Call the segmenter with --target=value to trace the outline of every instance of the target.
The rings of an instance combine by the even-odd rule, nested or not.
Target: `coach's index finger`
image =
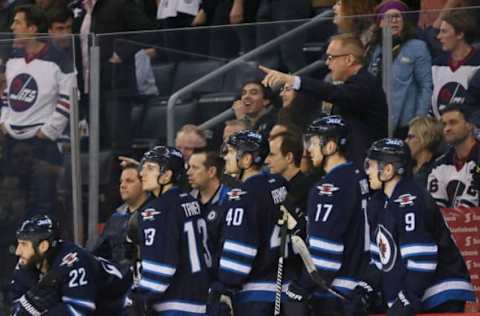
[[[274,70],[269,68],[262,65],[260,65],[258,66],[260,70],[267,74],[268,74],[274,71]]]

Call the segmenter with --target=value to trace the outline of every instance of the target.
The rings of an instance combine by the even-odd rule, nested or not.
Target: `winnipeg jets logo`
[[[318,191],[319,189],[319,194],[322,195],[332,196],[334,192],[339,190],[339,188],[334,186],[333,184],[325,183],[317,187]]]
[[[141,214],[143,218],[143,220],[153,220],[155,216],[161,214],[161,212],[156,210],[152,208],[149,208],[141,212]]]
[[[75,262],[79,261],[78,254],[77,252],[71,252],[73,253],[69,253],[63,257],[62,262],[60,265],[60,266],[64,266],[65,265],[69,267],[71,267]]]
[[[217,218],[217,214],[215,210],[214,210],[210,211],[210,212],[207,217],[207,220],[210,222],[216,219]]]
[[[227,194],[229,198],[229,200],[240,200],[240,197],[245,194],[246,194],[246,191],[242,191],[241,189],[234,189],[230,191]]]
[[[27,110],[33,106],[37,99],[38,93],[38,86],[34,78],[30,74],[22,73],[14,77],[8,89],[8,96],[9,104],[13,111],[18,112],[22,112]]]
[[[396,244],[390,232],[383,225],[379,225],[379,226],[376,232],[376,236],[375,240],[379,250],[380,260],[382,264],[382,269],[386,272],[391,271],[395,264],[397,253],[397,249]]]
[[[396,200],[393,201],[400,204],[400,207],[411,206],[415,203],[413,202],[416,198],[417,197],[410,194],[402,194],[404,195],[400,195]]]

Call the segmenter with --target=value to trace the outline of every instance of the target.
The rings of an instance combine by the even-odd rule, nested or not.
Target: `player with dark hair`
[[[361,274],[368,264],[368,238],[364,238],[367,231],[366,224],[366,207],[369,190],[365,174],[357,169],[352,162],[348,161],[345,155],[345,150],[347,143],[348,127],[341,116],[328,116],[313,121],[307,129],[304,135],[305,147],[309,152],[315,167],[323,167],[326,174],[310,191],[308,199],[307,214],[309,220],[307,224],[308,240],[308,246],[317,270],[328,286],[345,295],[352,292]],[[336,297],[318,288],[305,269],[299,280],[290,284],[287,294],[290,298],[301,301],[309,299],[315,315],[344,315],[344,303]]]
[[[46,314],[53,315],[119,315],[123,306],[124,297],[129,285],[124,279],[120,271],[107,260],[93,256],[83,249],[71,243],[62,241],[59,235],[59,229],[51,218],[46,215],[37,215],[29,219],[25,220],[17,231],[18,244],[16,250],[19,260],[15,270],[11,287],[13,302],[11,309],[13,315],[29,315],[33,316]]]
[[[171,313],[177,315],[205,315],[208,290],[208,273],[205,261],[210,261],[207,251],[207,225],[202,216],[199,203],[191,196],[177,187],[185,173],[184,161],[181,152],[174,147],[158,146],[145,153],[140,166],[140,172],[143,190],[149,192],[153,195],[151,200],[138,210],[139,215],[138,224],[138,235],[135,239],[139,241],[141,265],[141,271],[138,283],[134,285],[127,301],[128,306],[132,300],[131,307],[141,314],[146,312],[156,316]]]
[[[226,212],[224,227],[224,238],[217,278],[217,282],[212,285],[209,300],[209,315],[213,316],[222,315],[228,315],[233,310],[235,315],[261,315],[274,314],[275,287],[277,278],[277,264],[280,252],[280,226],[276,223],[281,216],[280,206],[286,198],[287,192],[285,180],[281,176],[261,173],[261,168],[268,153],[268,142],[261,134],[250,130],[246,130],[231,135],[226,143],[227,152],[224,157],[226,164],[226,171],[233,174],[239,174],[239,178],[242,182],[240,187],[232,190],[228,193],[229,199],[225,205]],[[295,304],[285,302],[281,308],[286,310],[295,308]],[[283,272],[283,279],[288,280],[291,276],[287,266],[287,270]],[[297,310],[291,310],[291,314],[300,315],[301,311]]]
[[[365,167],[372,190],[377,190],[368,205],[368,217],[371,235],[370,251],[372,260],[367,273],[354,291],[353,300],[360,311],[370,304],[370,298],[375,291],[380,291],[388,308],[387,315],[412,315],[422,312],[462,312],[466,301],[474,301],[475,297],[466,266],[437,205],[428,192],[416,183],[411,174],[411,156],[409,148],[401,139],[387,138],[374,142],[368,151]]]

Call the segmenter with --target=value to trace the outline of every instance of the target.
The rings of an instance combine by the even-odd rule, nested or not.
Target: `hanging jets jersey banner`
[[[62,52],[51,45],[47,44],[38,54],[32,57],[28,57],[23,49],[14,50],[11,57],[6,64],[6,76],[7,84],[2,99],[0,122],[4,124],[11,137],[18,139],[25,139],[32,138],[39,128],[50,140],[55,140],[61,135],[67,124],[70,113],[70,96],[76,79],[72,61]]]
[[[432,105],[432,111],[435,116],[439,118],[441,109],[450,103],[463,103],[470,80],[480,67],[480,52],[474,49],[469,56],[467,56],[459,66],[453,68],[448,53],[434,60],[432,67],[433,86]]]
[[[396,186],[390,198],[387,199],[383,192],[377,193],[368,207],[368,217],[371,224],[371,246],[372,266],[380,271],[381,277],[377,281],[384,297],[390,308],[399,301],[408,301],[416,311],[427,311],[450,300],[474,301],[475,297],[468,272],[464,261],[454,241],[439,209],[428,193],[410,178],[403,178]]]

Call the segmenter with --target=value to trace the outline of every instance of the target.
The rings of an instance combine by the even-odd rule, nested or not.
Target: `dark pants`
[[[306,65],[305,56],[303,52],[303,46],[307,38],[307,33],[304,32],[284,42],[278,47],[262,56],[259,62],[269,67],[289,72],[293,72],[302,68]],[[257,21],[262,22],[279,21],[310,18],[311,8],[310,1],[306,0],[262,0],[257,13]],[[257,47],[283,34],[300,25],[296,23],[281,22],[270,25],[263,25],[257,28]]]
[[[253,26],[235,25],[230,25],[230,21],[229,16],[233,1],[231,0],[220,0],[214,10],[211,25],[223,25],[223,27],[210,29],[210,55],[218,57],[231,58],[237,57],[240,52],[247,52],[255,48],[255,29]],[[258,0],[249,0],[244,2],[245,3],[244,14],[244,23],[250,23],[255,22],[255,18],[258,6]]]
[[[18,189],[25,192],[26,200],[26,215],[27,217],[42,213],[46,213],[55,217],[57,202],[57,192],[56,192],[58,176],[58,172],[63,163],[63,159],[59,151],[56,143],[48,139],[33,138],[24,140],[19,140],[6,136],[3,146],[4,154],[2,161],[3,176],[17,178],[18,180]]]
[[[340,300],[332,298],[333,299],[319,299],[314,298],[311,300],[312,316],[341,316],[345,314],[344,311],[345,305],[346,303],[340,301]]]

